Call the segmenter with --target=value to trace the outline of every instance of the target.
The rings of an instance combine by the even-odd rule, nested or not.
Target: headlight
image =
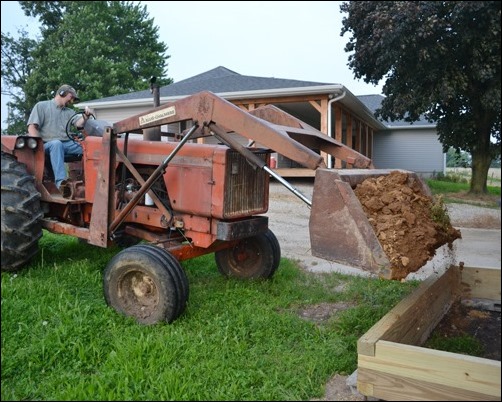
[[[17,149],[21,149],[27,147],[33,150],[37,148],[37,141],[35,138],[26,136],[21,136],[23,137],[19,137],[16,139],[15,148]]]
[[[16,140],[16,142],[15,147],[19,149],[20,148],[24,148],[26,145],[26,138],[22,137],[18,137]]]
[[[32,150],[36,148],[37,146],[37,140],[33,138],[28,138],[27,141],[28,148],[32,149]]]

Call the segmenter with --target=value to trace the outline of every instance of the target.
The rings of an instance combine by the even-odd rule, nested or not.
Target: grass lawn
[[[2,303],[1,400],[307,400],[323,396],[325,384],[335,374],[349,375],[357,368],[356,340],[417,286],[419,282],[396,282],[333,273],[317,274],[306,272],[284,257],[275,276],[269,281],[241,281],[220,276],[212,254],[183,262],[190,284],[189,299],[186,312],[172,324],[140,325],[107,306],[103,297],[102,272],[119,248],[102,249],[79,242],[76,238],[45,232],[40,244],[41,251],[29,266],[15,274],[2,272]],[[448,195],[465,192],[469,184],[427,181],[434,193]],[[303,312],[331,305],[329,316],[305,316]],[[496,207],[496,198],[500,199],[500,189],[490,188],[490,206]],[[467,197],[464,202],[480,202]]]
[[[416,282],[405,283],[332,274],[311,274],[305,272],[285,258],[274,277],[267,281],[243,281],[227,279],[219,274],[211,254],[182,263],[190,282],[190,297],[186,313],[171,324],[141,325],[108,307],[103,299],[102,270],[118,249],[101,249],[78,242],[76,238],[44,232],[39,256],[26,268],[16,274],[2,272],[2,400],[306,400],[323,395],[325,383],[336,373],[351,374],[357,367],[356,340],[416,286]],[[346,306],[320,321],[307,319],[299,313],[302,309],[328,303]]]

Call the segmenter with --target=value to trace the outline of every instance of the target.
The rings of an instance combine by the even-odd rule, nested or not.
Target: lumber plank
[[[458,266],[451,266],[443,275],[437,275],[433,274],[423,281],[420,286],[398,304],[358,340],[357,349],[359,355],[374,356],[376,341],[384,340],[414,345],[421,345],[427,340],[431,333],[446,313],[458,296],[458,289],[460,281],[460,274]]]
[[[369,369],[364,369],[358,368],[357,375],[357,387],[360,392],[366,396],[382,399],[388,401],[479,401],[500,400],[500,398],[495,396],[444,385],[436,384],[415,379],[410,379],[403,376],[392,375]]]
[[[304,168],[275,168],[277,169],[273,169],[273,171],[283,177],[315,177],[315,170]]]
[[[378,341],[375,348],[375,356],[359,355],[358,366],[363,372],[367,369],[379,372],[386,375],[406,378],[415,383],[430,387],[434,383],[439,387],[446,387],[457,389],[461,392],[469,392],[482,394],[494,398],[501,399],[501,362],[492,360],[431,349],[385,341]],[[373,384],[374,389],[381,384]]]

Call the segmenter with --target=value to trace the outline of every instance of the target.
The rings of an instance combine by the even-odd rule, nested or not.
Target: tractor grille
[[[269,175],[263,170],[258,168],[254,169],[241,154],[230,149],[227,154],[227,160],[225,178],[224,211],[224,217],[228,218],[252,215],[266,212],[268,208],[268,197]],[[267,151],[254,151],[256,155],[265,161],[267,158]]]

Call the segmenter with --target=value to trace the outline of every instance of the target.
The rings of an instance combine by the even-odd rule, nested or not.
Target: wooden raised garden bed
[[[358,353],[357,386],[359,392],[366,396],[386,400],[501,400],[501,361],[480,358],[421,347],[455,301],[462,299],[486,299],[500,308],[501,292],[501,269],[465,267],[461,266],[452,266],[441,275],[432,275],[427,279],[411,294],[396,306],[358,340]]]

